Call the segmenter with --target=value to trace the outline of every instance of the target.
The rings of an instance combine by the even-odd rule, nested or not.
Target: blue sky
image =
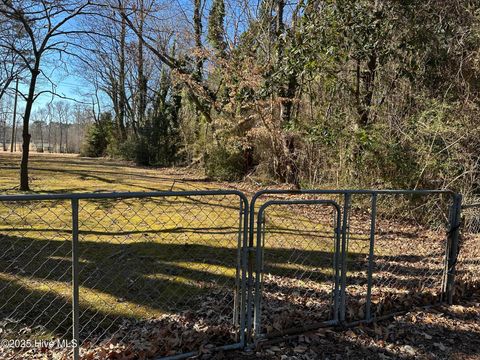
[[[91,84],[82,77],[77,74],[78,70],[72,65],[69,65],[67,69],[60,68],[54,64],[55,61],[52,64],[48,63],[40,68],[48,75],[50,79],[56,86],[55,92],[64,97],[91,104],[91,97],[85,95],[89,93],[93,93],[93,88]],[[33,107],[33,112],[43,107],[50,102],[60,100],[68,102],[75,103],[74,100],[63,99],[57,96],[52,96],[52,94],[42,94],[36,100]],[[52,86],[44,77],[40,77],[38,82],[37,82],[36,93],[46,90],[51,90]],[[20,83],[19,88],[22,93],[26,95],[28,89],[29,73],[27,72],[25,81],[24,83]],[[23,111],[25,102],[21,96],[18,99],[18,106]],[[56,60],[54,58],[49,60]]]
[[[33,107],[34,112],[51,102],[60,100],[70,102],[73,104],[77,101],[87,102],[91,105],[91,97],[85,95],[89,93],[93,93],[93,89],[92,84],[88,82],[85,78],[79,75],[78,70],[71,59],[60,59],[59,54],[55,53],[51,53],[42,60],[41,67],[42,72],[52,81],[48,81],[45,76],[40,76],[37,82],[36,93],[47,90],[52,90],[52,86],[51,82],[55,83],[55,92],[63,97],[69,98],[75,100],[62,99],[62,98],[48,93],[42,94],[36,100]],[[25,74],[25,80],[19,84],[19,90],[25,95],[27,95],[30,77],[28,70]],[[21,114],[25,103],[23,98],[19,95],[18,104]]]
[[[93,86],[82,74],[78,74],[80,70],[75,66],[75,59],[60,58],[58,54],[54,53],[48,56],[48,58],[43,59],[41,69],[50,79],[56,86],[56,93],[62,96],[91,104],[93,97],[86,95],[94,92]],[[191,16],[190,12],[193,0],[178,0],[170,5],[170,10],[177,8],[176,17],[180,18],[186,16],[189,22]],[[60,97],[54,97],[50,94],[42,94],[36,101],[34,105],[34,111],[44,106],[53,100],[60,100]],[[36,91],[37,93],[44,90],[51,90],[52,86],[44,77],[40,77]],[[76,20],[72,20],[64,29],[68,30],[81,27],[81,24]],[[28,84],[24,84],[19,87],[24,94],[28,91]],[[204,13],[205,18],[208,14],[210,1],[207,0],[207,6]],[[23,100],[19,97],[19,107],[23,108]],[[178,13],[178,8],[182,8],[186,11],[183,13]],[[232,11],[233,9],[229,7],[229,3],[227,0],[227,11]],[[71,47],[68,50],[75,52],[75,48]],[[208,28],[204,22],[204,31]],[[64,101],[70,101],[74,103],[72,100],[61,99]]]

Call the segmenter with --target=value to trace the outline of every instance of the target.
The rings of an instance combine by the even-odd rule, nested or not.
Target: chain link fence
[[[148,358],[156,356],[195,355],[201,348],[205,351],[227,345],[232,348],[243,346],[244,307],[239,305],[245,302],[246,217],[247,201],[243,194],[233,191],[201,191],[193,192],[141,193],[81,195],[63,199],[44,200],[42,196],[0,198],[0,241],[4,250],[0,255],[0,272],[2,287],[0,294],[2,332],[6,337],[18,339],[20,333],[23,338],[74,339],[80,344],[72,355],[67,348],[61,351],[66,354],[84,358],[106,358],[108,351],[120,354],[136,353]],[[25,348],[23,356],[28,358],[30,349]]]
[[[457,269],[455,288],[455,294],[457,298],[461,298],[475,290],[480,289],[480,199],[476,198],[471,201],[466,203],[462,208],[462,230],[460,239],[458,260],[456,269]]]
[[[0,201],[0,242],[2,250],[0,254],[0,326],[2,339],[18,339],[22,340],[59,338],[71,340],[73,333],[71,294],[72,265],[71,261],[72,255],[72,213],[70,201],[61,199],[48,200]]]
[[[322,190],[293,191],[269,190],[256,193],[250,203],[241,191],[214,191],[0,196],[0,332],[7,339],[57,339],[78,341],[79,347],[58,349],[57,356],[89,359],[110,356],[105,350],[128,356],[181,358],[223,349],[241,348],[251,342],[329,325],[370,321],[415,307],[450,301],[478,286],[480,265],[479,242],[479,204],[465,205],[460,219],[460,196],[447,191],[400,191]],[[0,349],[0,357],[21,354],[20,358],[34,358],[43,354],[17,346],[13,349]]]
[[[447,234],[449,227],[449,215],[453,201],[453,195],[446,193],[435,193],[419,194],[404,192],[406,193],[374,193],[370,195],[352,194],[349,211],[347,245],[346,292],[345,318],[347,322],[362,320],[370,320],[393,313],[410,309],[416,306],[432,304],[442,301],[446,291],[446,255],[448,247]]]
[[[337,323],[338,319],[340,268],[338,267],[340,250],[340,208],[335,202],[318,200],[300,200],[298,201],[269,201],[262,206],[259,212],[257,223],[256,266],[255,281],[255,333],[271,337],[294,329],[298,331],[316,327],[323,322]],[[321,220],[313,223],[307,215],[314,211]],[[291,206],[295,206],[295,213],[291,213]]]
[[[291,333],[323,321],[322,325],[334,324],[338,320],[344,323],[366,322],[419,306],[435,304],[446,300],[451,290],[447,284],[452,281],[452,242],[457,241],[452,231],[455,209],[458,200],[453,193],[446,191],[357,191],[341,190],[267,191],[256,193],[251,203],[250,226],[250,247],[257,241],[256,272],[251,271],[250,278],[256,299],[260,298],[264,303],[253,302],[254,324],[248,327],[258,340],[274,335]],[[280,245],[292,258],[306,249],[315,250],[313,246],[323,242],[313,242],[309,235],[320,239],[327,229],[331,229],[328,243],[333,244],[335,224],[330,215],[311,206],[307,211],[301,201],[323,201],[335,203],[341,209],[339,250],[330,244],[329,251],[323,243],[323,257],[315,259],[315,264],[308,268],[302,262],[287,260],[289,273],[279,273],[278,264],[272,265],[272,258]],[[337,299],[337,293],[329,276],[317,277],[314,283],[310,282],[316,269],[330,269],[329,275],[339,273],[338,315],[329,313],[335,306],[328,302]],[[269,282],[278,290],[280,283],[288,283],[291,277],[296,285],[284,290],[279,294],[272,291]],[[276,229],[287,223],[294,218],[298,224],[288,225],[292,233],[278,233]],[[270,202],[283,205],[281,210],[268,209]],[[311,306],[323,304],[322,310],[311,311]],[[299,257],[308,263],[310,251]],[[299,286],[305,287],[303,292],[298,291]],[[257,224],[252,221],[255,217],[259,220]],[[339,261],[333,261],[338,255]],[[285,299],[282,304],[278,299]],[[304,229],[315,229],[310,232]],[[297,294],[302,301],[296,299]]]

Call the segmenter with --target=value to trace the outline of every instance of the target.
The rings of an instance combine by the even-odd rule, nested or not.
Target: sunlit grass
[[[82,199],[79,203],[79,250],[81,326],[86,336],[127,320],[143,320],[201,307],[197,295],[208,295],[217,292],[233,295],[236,284],[238,258],[239,202],[237,197],[180,197],[136,199]],[[52,333],[69,331],[71,325],[72,253],[72,213],[70,200],[0,203],[0,240],[6,251],[0,257],[0,285],[8,290],[0,295],[2,301],[9,292],[11,299],[0,312],[1,316],[18,316],[20,321],[33,327],[40,324]],[[226,187],[220,183],[198,181],[199,176],[167,170],[144,169],[113,161],[43,155],[31,157],[31,188],[33,193],[49,193],[216,189]],[[270,271],[295,279],[299,272],[313,271],[325,275],[331,274],[334,248],[334,219],[331,209],[320,206],[313,217],[309,215],[310,207],[297,212],[287,207],[277,206],[266,211],[266,253],[272,260],[268,265]],[[19,157],[0,153],[0,192],[17,193]],[[350,245],[362,245],[360,253],[368,253],[368,234],[355,234],[350,239]],[[292,249],[305,256],[301,259],[292,258]],[[227,302],[226,311],[233,312],[232,305]],[[178,177],[189,178],[178,182]]]
[[[194,262],[177,262],[175,263],[171,262],[170,264],[186,269],[202,271],[215,275],[220,275],[233,278],[236,274],[236,270],[235,268],[218,265],[214,267],[206,267],[204,263]]]
[[[99,327],[105,328],[122,319],[148,319],[171,313],[186,307],[199,306],[190,302],[196,295],[216,289],[233,292],[236,267],[239,218],[237,197],[170,197],[139,199],[79,200],[79,249],[81,325],[85,325],[87,333]],[[0,240],[5,251],[0,255],[0,295],[3,306],[0,310],[1,317],[13,316],[20,322],[31,327],[38,325],[51,332],[65,333],[71,325],[72,261],[72,213],[70,200],[10,202],[0,204]],[[33,154],[30,161],[31,190],[35,193],[53,193],[119,191],[194,190],[219,188],[217,184],[200,181],[198,175],[179,174],[172,170],[162,171],[138,168],[122,163],[101,160]],[[0,153],[0,192],[11,194],[17,193],[19,155]],[[192,177],[184,181],[179,181],[178,177]]]

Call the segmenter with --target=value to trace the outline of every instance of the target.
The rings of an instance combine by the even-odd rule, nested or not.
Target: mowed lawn
[[[29,175],[32,193],[94,192],[105,191],[141,191],[178,190],[188,190],[218,188],[218,184],[208,182],[200,175],[180,169],[147,169],[134,166],[124,162],[103,159],[83,158],[73,155],[60,155],[32,153],[29,162]],[[17,192],[19,181],[19,170],[21,153],[0,152],[0,193],[13,193]]]
[[[126,322],[156,318],[194,310],[204,322],[211,316],[200,311],[204,299],[216,299],[215,323],[232,323],[234,303],[238,302],[239,263],[240,198],[235,195],[223,196],[177,196],[119,199],[79,200],[80,327],[83,340],[107,335]],[[4,332],[17,335],[20,330],[28,338],[33,331],[49,337],[53,334],[69,334],[71,326],[72,259],[72,213],[70,200],[0,202],[0,241],[3,250],[0,254],[0,318]],[[145,169],[116,161],[44,154],[33,154],[30,161],[31,193],[109,192],[138,191],[233,189],[235,185],[207,181],[199,174],[181,169]],[[319,279],[332,273],[333,228],[278,208],[268,231],[278,231],[278,238],[269,244],[271,260],[268,272],[290,278],[297,278],[310,269],[316,271]],[[0,153],[0,192],[4,194],[18,194],[18,173],[20,154]]]
[[[240,200],[238,196],[177,196],[118,199],[81,199],[79,205],[80,321],[82,341],[114,333],[122,324],[180,314],[203,324],[231,324],[239,294],[239,260]],[[50,338],[54,334],[69,336],[71,327],[72,257],[72,203],[68,200],[0,202],[0,243],[3,250],[0,254],[0,330],[13,336],[43,333]],[[266,283],[264,291],[265,325],[279,323],[268,314],[277,314],[274,309],[292,309],[292,318],[312,320],[311,312],[328,316],[333,284],[334,218],[331,210],[321,206],[279,206],[270,207],[266,213],[264,265]],[[243,188],[245,184],[209,182],[201,174],[183,169],[145,169],[117,161],[66,156],[33,154],[30,163],[31,193],[109,192],[226,189]],[[386,294],[410,298],[412,289],[438,291],[442,279],[444,230],[434,231],[379,215],[377,223],[372,302],[381,312]],[[351,214],[347,261],[347,291],[348,317],[354,319],[363,318],[366,292],[370,220],[369,212],[354,207]],[[0,194],[18,194],[18,173],[20,154],[0,153]],[[392,203],[381,199],[378,206],[381,215]],[[202,305],[208,302],[216,306],[203,311]],[[265,201],[267,197],[257,202],[257,208]]]
[[[240,202],[238,196],[220,196],[192,197],[176,196],[171,197],[89,200],[81,200],[79,206],[79,243],[81,326],[85,338],[108,330],[112,323],[130,319],[147,319],[193,307],[195,296],[206,292],[221,292],[230,297],[221,310],[232,314],[233,291],[236,285],[237,252]],[[47,333],[65,333],[71,325],[71,283],[72,213],[70,200],[43,201],[0,202],[0,239],[2,250],[0,254],[0,314],[7,328],[38,328]],[[32,193],[102,192],[216,189],[218,184],[206,182],[199,176],[174,169],[163,170],[143,169],[120,162],[75,157],[33,154],[30,161],[30,178]],[[17,193],[19,154],[0,153],[0,192],[10,194]]]

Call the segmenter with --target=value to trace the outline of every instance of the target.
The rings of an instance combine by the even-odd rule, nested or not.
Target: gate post
[[[78,242],[79,228],[78,224],[79,210],[79,201],[76,197],[71,199],[72,213],[72,309],[73,331],[73,359],[78,360],[80,356],[79,352],[80,348],[79,319],[79,255]]]
[[[377,199],[377,194],[373,192],[371,200],[371,217],[370,232],[368,265],[367,284],[366,308],[365,315],[365,321],[372,321],[371,310],[371,298],[373,277],[374,261],[375,249],[374,249],[376,225]]]
[[[246,222],[248,225],[245,230],[248,236],[246,248],[246,260],[245,265],[247,274],[246,285],[247,298],[246,299],[246,344],[248,345],[252,344],[253,321],[254,299],[253,300],[254,282],[253,276],[254,272],[255,253],[254,238],[255,214],[255,202],[257,195],[257,193],[253,198],[250,203],[248,220]]]
[[[341,271],[340,310],[340,321],[341,323],[345,322],[346,304],[346,283],[347,261],[347,254],[348,250],[347,245],[347,241],[349,230],[349,212],[351,197],[351,193],[346,192],[344,196],[343,221],[342,219],[342,233],[341,256]]]
[[[451,209],[451,215],[447,241],[448,250],[447,254],[448,258],[447,279],[446,293],[448,304],[452,304],[453,300],[454,287],[455,283],[456,264],[458,255],[459,243],[459,237],[461,221],[461,212],[462,194],[455,194],[454,198],[454,202]]]
[[[264,258],[263,253],[264,249],[265,225],[265,215],[264,211],[266,208],[265,203],[259,210],[258,214],[257,225],[257,240],[255,258],[255,286],[254,309],[253,328],[256,337],[260,335],[261,329],[261,315],[262,305],[263,279],[264,265],[263,260]]]

